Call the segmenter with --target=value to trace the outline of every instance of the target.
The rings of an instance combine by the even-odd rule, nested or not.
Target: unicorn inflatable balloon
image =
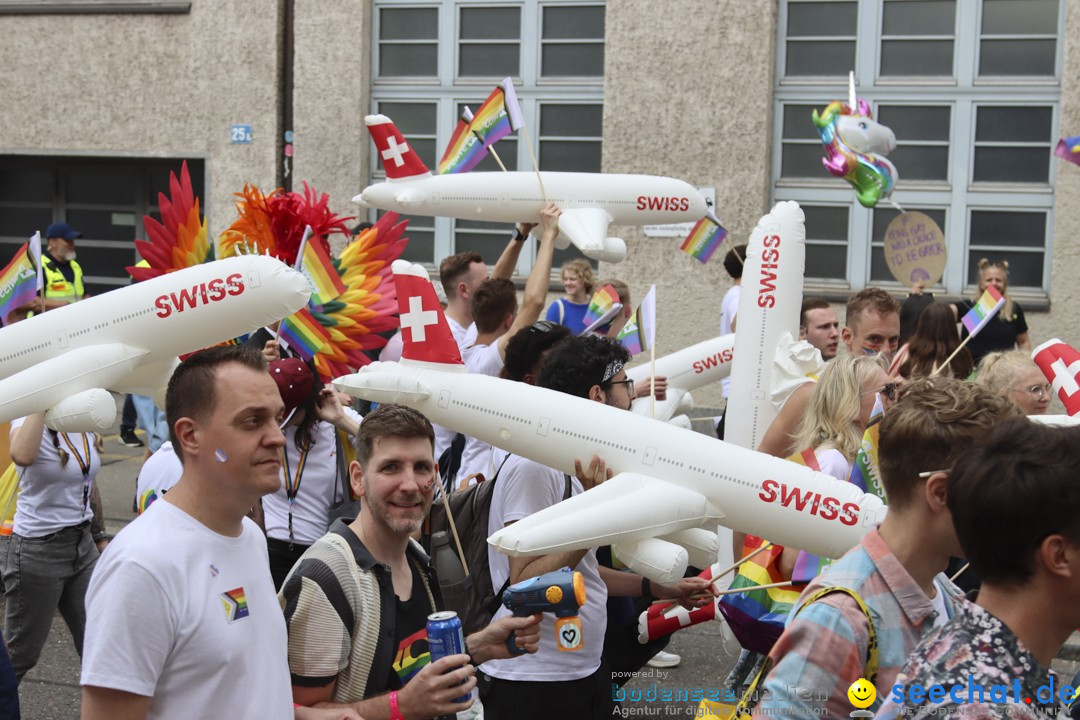
[[[874,121],[868,103],[864,100],[856,100],[853,72],[849,78],[849,102],[835,101],[826,106],[820,115],[814,110],[811,116],[824,145],[825,155],[822,161],[829,173],[847,180],[855,189],[858,201],[865,207],[872,208],[882,199],[890,195],[898,176],[895,166],[885,156],[896,147],[895,134],[889,128]]]

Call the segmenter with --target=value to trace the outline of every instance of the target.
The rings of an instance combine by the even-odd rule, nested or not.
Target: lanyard
[[[290,546],[294,538],[293,531],[293,514],[292,510],[294,501],[298,494],[310,447],[305,447],[301,450],[295,477],[292,475],[288,459],[287,444],[282,447],[283,465],[285,477],[285,487],[288,503],[288,525]]]
[[[65,443],[76,460],[83,475],[84,482],[83,489],[83,510],[87,510],[90,487],[90,470],[91,462],[90,447],[87,434],[82,432],[82,441],[85,458],[79,454],[67,433],[61,433]]]

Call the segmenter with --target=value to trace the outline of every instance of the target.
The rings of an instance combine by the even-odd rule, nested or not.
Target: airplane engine
[[[415,188],[409,187],[400,189],[393,198],[402,206],[408,208],[414,208],[419,207],[426,201],[426,193]]]
[[[59,432],[103,432],[109,430],[116,421],[116,402],[110,392],[100,388],[95,388],[71,396],[60,401],[46,412],[45,421],[47,427]]]
[[[682,546],[688,551],[690,565],[703,570],[716,562],[719,548],[719,541],[716,533],[702,528],[691,528],[667,535],[664,539]]]
[[[637,573],[647,577],[652,581],[664,585],[671,585],[682,579],[689,562],[689,555],[686,549],[674,543],[656,538],[649,538],[638,542],[618,543],[612,545],[613,552],[620,561]]]
[[[554,244],[556,249],[563,250],[569,247],[571,243],[569,237],[562,233],[559,233],[556,237]]]
[[[625,258],[627,250],[625,242],[621,238],[609,237],[605,239],[603,250],[583,250],[584,254],[593,259],[598,261],[616,263],[622,262]]]

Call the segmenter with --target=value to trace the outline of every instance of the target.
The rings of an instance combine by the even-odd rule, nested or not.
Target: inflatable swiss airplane
[[[620,262],[627,254],[624,240],[607,236],[609,225],[667,224],[698,220],[711,213],[704,198],[693,186],[681,180],[658,176],[542,171],[543,191],[535,172],[484,172],[432,175],[390,119],[383,115],[366,116],[365,121],[388,180],[368,187],[352,199],[359,205],[415,215],[443,216],[473,220],[512,223],[525,222],[540,223],[540,211],[545,204],[544,193],[562,209],[556,246],[561,250],[573,242],[586,256],[599,261]]]
[[[716,561],[715,538],[711,547],[695,547],[717,523],[817,554],[838,558],[883,519],[886,509],[879,498],[819,472],[614,407],[522,383],[464,372],[457,346],[423,267],[398,260],[394,265],[405,351],[401,363],[372,363],[356,373],[333,380],[336,389],[374,402],[403,404],[423,412],[429,419],[560,471],[574,473],[574,460],[599,454],[617,475],[599,486],[506,527],[489,538],[489,543],[507,555],[534,555],[613,544],[621,561],[655,581],[670,584],[682,577],[692,551],[713,552],[706,565]]]
[[[233,338],[286,317],[306,305],[311,291],[306,277],[271,256],[245,255],[193,266],[64,306],[0,329],[0,423],[46,409],[46,423],[55,430],[105,430],[115,420],[115,403],[106,390],[152,396],[163,392],[179,356]]]

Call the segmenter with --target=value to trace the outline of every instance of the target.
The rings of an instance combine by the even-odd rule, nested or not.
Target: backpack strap
[[[867,660],[864,670],[864,676],[870,683],[875,683],[879,663],[877,633],[869,610],[861,596],[853,589],[840,586],[823,587],[810,595],[804,603],[799,606],[791,616],[792,619],[807,606],[825,596],[837,592],[849,595],[856,603],[866,618],[869,632],[867,655]],[[750,718],[758,686],[772,668],[772,663],[767,657],[759,671],[738,704],[733,711],[731,718]]]
[[[559,324],[564,324],[565,315],[565,311],[563,299],[559,298],[556,302],[558,306],[559,310]]]

